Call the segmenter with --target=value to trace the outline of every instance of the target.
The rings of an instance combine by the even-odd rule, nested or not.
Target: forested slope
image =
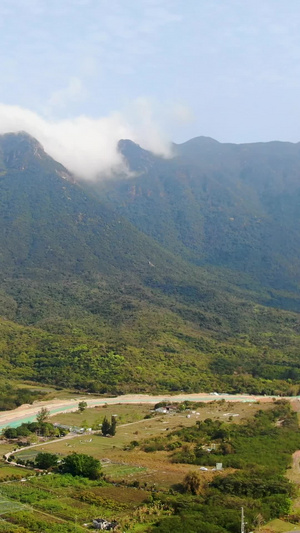
[[[168,246],[164,246],[136,228],[105,202],[101,202],[77,184],[70,173],[47,155],[37,141],[23,133],[0,136],[0,240],[1,370],[7,378],[40,382],[102,392],[173,390],[197,391],[215,389],[226,391],[271,392],[297,393],[300,382],[299,335],[300,325],[299,314],[273,309],[275,298],[283,297],[256,282],[247,274],[238,280],[234,270],[202,267],[187,261]],[[297,305],[297,292],[290,293],[285,297]]]
[[[257,283],[273,291],[274,305],[299,309],[300,251],[300,144],[275,142],[238,145],[221,143],[209,138],[199,137],[180,145],[174,145],[172,159],[157,157],[129,141],[121,141],[119,147],[134,175],[126,179],[122,177],[93,185],[100,198],[104,198],[137,227],[174,253],[195,264],[212,266],[224,273],[235,273],[237,284],[240,277],[244,287],[255,287]]]

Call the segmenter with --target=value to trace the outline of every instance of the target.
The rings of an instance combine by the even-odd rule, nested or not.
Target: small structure
[[[93,519],[93,525],[94,529],[105,531],[114,531],[118,525],[117,521],[111,521],[111,522],[101,518],[96,518],[98,519]]]
[[[74,426],[65,425],[57,423],[52,424],[57,428],[66,430],[71,432],[72,433],[81,434],[85,433],[85,429]]]
[[[166,409],[168,413],[175,413],[177,410],[177,406],[172,404],[170,404],[166,406]]]
[[[218,471],[223,469],[223,467],[222,463],[216,463],[216,470]]]

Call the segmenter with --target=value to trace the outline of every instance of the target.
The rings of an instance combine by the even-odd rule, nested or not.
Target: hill
[[[257,287],[257,283],[271,291],[274,305],[299,310],[300,254],[300,213],[299,209],[300,191],[299,179],[300,157],[300,144],[275,142],[238,145],[220,143],[210,138],[200,137],[173,147],[174,156],[171,160],[157,157],[129,141],[121,141],[119,147],[131,170],[135,172],[134,178],[110,180],[96,185],[98,196],[106,200],[139,229],[176,254],[197,265],[209,265],[225,272],[235,273],[237,284],[240,277],[244,287]]]
[[[108,204],[106,191],[104,201],[84,189],[64,167],[49,157],[37,141],[24,133],[0,136],[0,236],[1,368],[3,376],[23,381],[34,381],[94,391],[107,392],[170,390],[202,391],[213,388],[226,391],[267,393],[298,392],[300,380],[299,337],[300,315],[261,306],[259,302],[274,303],[274,296],[245,276],[239,281],[234,271],[206,268],[186,256],[184,250],[191,254],[196,252],[179,240],[180,250],[171,250],[166,232],[164,245],[135,227]],[[153,160],[153,165],[174,165],[175,161],[164,161],[127,142],[125,146],[142,156],[135,161],[139,172]],[[158,218],[162,206],[153,200],[153,217],[159,226]],[[150,221],[150,211],[145,210],[145,220]],[[119,184],[128,188],[130,181]]]

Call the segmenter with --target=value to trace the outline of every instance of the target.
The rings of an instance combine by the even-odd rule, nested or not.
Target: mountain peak
[[[124,155],[128,154],[129,155],[145,153],[149,153],[148,151],[144,149],[138,144],[131,140],[127,139],[121,139],[118,143],[118,150]]]
[[[220,142],[210,137],[204,136],[197,136],[187,141],[175,146],[193,145],[210,146],[214,145],[215,146],[219,144],[220,144]]]
[[[38,151],[41,154],[45,154],[44,150],[42,146],[37,139],[32,136],[23,130],[19,132],[10,132],[5,134],[1,136],[1,142],[2,146],[5,151],[10,151],[11,149],[15,150],[17,148],[24,153],[28,151],[32,151],[35,155]]]
[[[143,172],[147,166],[153,164],[151,163],[158,158],[151,152],[144,149],[139,145],[132,141],[127,139],[121,139],[118,144],[118,150],[125,158],[130,164],[130,170],[137,172]]]
[[[27,133],[22,131],[23,132],[11,133],[7,133],[1,136],[0,137],[0,147],[3,162],[6,168],[17,169],[21,170],[29,166],[35,158],[42,160],[48,158],[41,144],[33,137]]]
[[[0,135],[0,160],[2,169],[6,171],[8,170],[21,171],[37,169],[43,174],[44,172],[51,173],[58,175],[62,178],[74,183],[75,181],[71,173],[64,167],[49,156],[44,149],[40,142],[25,131],[18,132],[12,132]]]

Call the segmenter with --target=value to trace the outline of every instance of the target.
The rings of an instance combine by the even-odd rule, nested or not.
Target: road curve
[[[25,422],[30,422],[35,420],[37,414],[42,407],[46,407],[52,416],[58,413],[69,412],[74,411],[78,409],[78,402],[84,400],[91,407],[99,406],[107,404],[146,404],[153,405],[161,401],[176,402],[181,402],[185,400],[203,402],[222,400],[237,402],[271,401],[275,396],[265,396],[239,395],[221,394],[196,393],[192,394],[164,395],[151,395],[137,394],[123,395],[115,397],[102,398],[81,397],[76,399],[62,400],[55,399],[50,401],[35,402],[32,404],[25,404],[13,410],[0,412],[0,429],[7,427],[15,427]],[[286,397],[286,399],[293,400],[299,397]]]

